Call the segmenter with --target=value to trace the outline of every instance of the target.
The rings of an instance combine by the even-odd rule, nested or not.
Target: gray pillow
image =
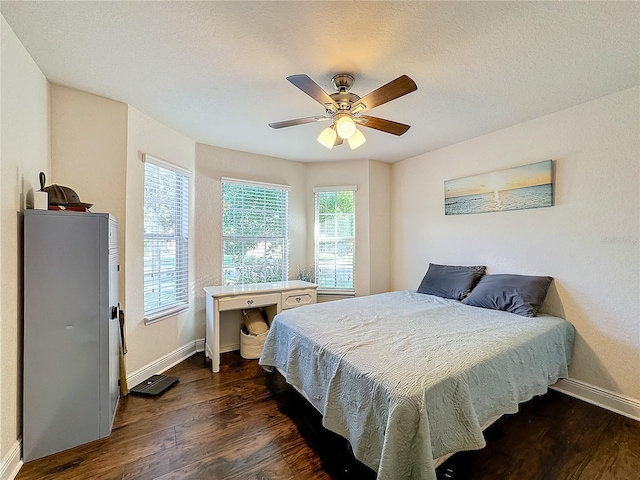
[[[485,308],[505,311],[528,317],[535,317],[545,298],[550,284],[554,278],[546,276],[532,276],[501,274],[485,275],[467,298],[463,300],[463,304]]]
[[[417,291],[419,293],[428,294],[456,300],[462,300],[467,296],[485,273],[486,266],[455,266],[434,264],[430,263],[427,271]]]

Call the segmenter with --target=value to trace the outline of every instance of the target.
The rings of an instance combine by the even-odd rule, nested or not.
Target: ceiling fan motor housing
[[[343,92],[338,92],[330,94],[330,97],[337,103],[339,107],[339,111],[350,111],[351,105],[360,99],[359,96],[350,92],[345,91]]]
[[[339,92],[345,92],[350,90],[354,82],[354,77],[348,74],[336,74],[332,79],[332,83],[335,89]]]
[[[348,74],[337,74],[332,79],[332,85],[338,91],[329,95],[337,104],[339,109],[338,112],[330,108],[327,109],[329,113],[333,115],[336,113],[349,111],[353,103],[360,99],[359,96],[349,92],[354,82],[354,77]]]

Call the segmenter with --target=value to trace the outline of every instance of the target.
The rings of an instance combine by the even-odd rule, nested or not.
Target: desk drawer
[[[286,292],[283,292],[282,297],[282,310],[292,308],[299,306],[316,303],[316,289],[308,289],[306,290],[298,290]]]
[[[223,298],[219,300],[219,311],[254,308],[269,305],[278,304],[280,301],[280,293],[272,293],[270,294],[264,294],[233,296],[234,297]]]

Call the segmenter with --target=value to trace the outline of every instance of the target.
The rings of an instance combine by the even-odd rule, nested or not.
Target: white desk
[[[204,288],[206,295],[206,323],[205,354],[211,358],[211,364],[212,372],[219,372],[220,364],[220,312],[225,311],[261,307],[272,305],[276,305],[276,313],[280,313],[282,310],[312,303],[316,303],[317,295],[316,296],[317,284],[297,280],[292,281],[224,286],[213,286]]]

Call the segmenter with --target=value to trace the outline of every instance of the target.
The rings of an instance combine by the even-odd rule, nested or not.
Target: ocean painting
[[[454,215],[549,207],[553,205],[552,161],[548,160],[514,168],[445,181],[445,215]]]

